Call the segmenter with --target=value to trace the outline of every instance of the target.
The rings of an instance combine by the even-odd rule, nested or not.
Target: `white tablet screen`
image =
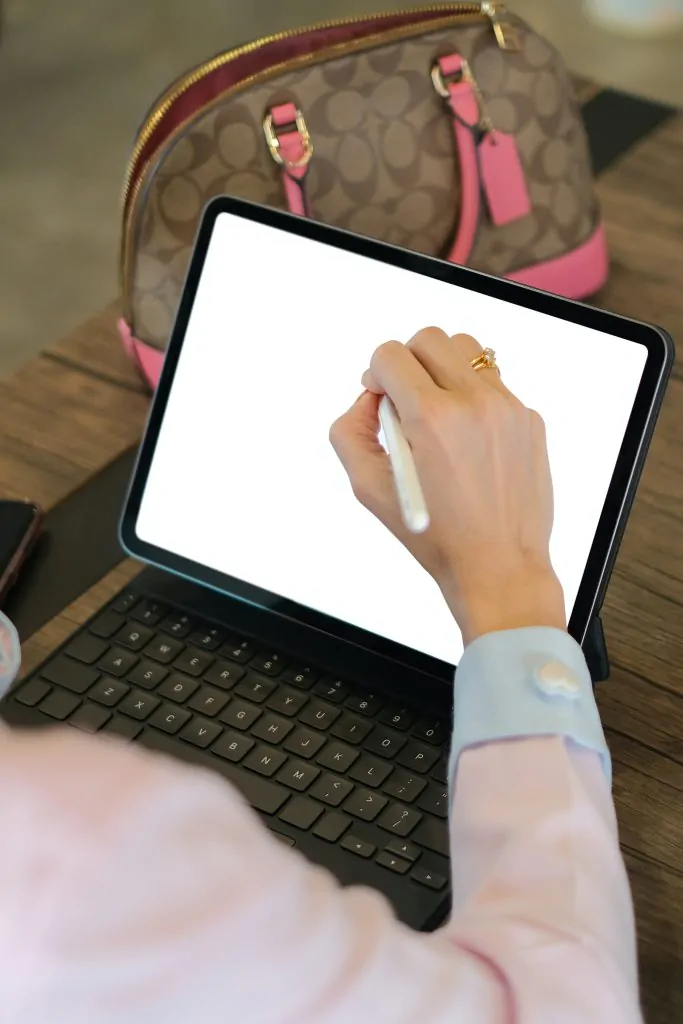
[[[140,540],[454,665],[462,653],[462,639],[434,582],[401,546],[356,500],[327,438],[330,425],[360,394],[360,378],[374,349],[386,339],[408,340],[420,327],[437,324],[449,333],[467,332],[495,350],[507,385],[545,419],[555,497],[551,554],[571,614],[646,361],[643,346],[224,212],[216,221],[141,504],[136,531]]]

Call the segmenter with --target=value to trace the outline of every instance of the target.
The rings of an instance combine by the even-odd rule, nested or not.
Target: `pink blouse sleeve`
[[[434,935],[417,934],[398,923],[384,897],[368,889],[341,889],[333,878],[272,838],[238,795],[218,777],[117,743],[56,730],[47,734],[0,734],[0,1019],[15,1024],[156,1024],[282,1022],[466,1024],[628,1024],[639,1021],[631,899],[618,845],[609,787],[596,754],[551,737],[510,740],[464,749],[458,760],[452,816],[454,914]]]

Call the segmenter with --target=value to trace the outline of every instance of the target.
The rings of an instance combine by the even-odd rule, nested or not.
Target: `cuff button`
[[[535,683],[538,690],[546,696],[559,697],[570,700],[575,700],[579,698],[581,693],[581,688],[579,680],[574,672],[566,666],[558,662],[550,661],[539,667],[535,672]]]

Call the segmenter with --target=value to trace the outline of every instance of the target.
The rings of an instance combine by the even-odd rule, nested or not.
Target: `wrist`
[[[469,580],[454,573],[441,588],[445,598],[460,628],[465,646],[481,636],[491,632],[529,627],[551,627],[566,630],[567,622],[563,591],[555,572],[549,564],[541,566],[527,564],[502,570],[500,565],[479,572],[476,579]]]

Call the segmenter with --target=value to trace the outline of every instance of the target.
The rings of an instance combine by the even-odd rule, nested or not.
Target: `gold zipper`
[[[492,23],[499,48],[516,51],[519,47],[516,30],[509,22],[500,19],[504,12],[502,4],[489,0],[478,3],[457,2],[371,15],[362,18],[358,16],[318,23],[302,28],[270,35],[221,54],[199,66],[178,80],[159,100],[140,130],[126,173],[122,197],[123,215],[123,234],[120,255],[120,282],[125,304],[128,305],[126,281],[132,213],[142,186],[148,162],[131,188],[133,174],[142,151],[163,119],[179,97],[204,77],[235,59],[270,44],[310,32],[332,28],[367,20],[379,21],[401,14],[439,13],[443,11],[444,19],[398,27],[397,36],[402,28],[408,33],[431,25],[440,29],[454,17],[489,19]],[[356,48],[347,43],[339,44],[274,65],[241,80],[215,98],[213,102],[222,102],[232,93],[243,90],[264,78],[280,73],[286,67],[296,67],[311,63],[317,58],[326,59],[337,49],[351,50]],[[353,41],[362,46],[382,37],[380,32],[369,37]],[[173,135],[187,123],[188,119],[174,129]],[[130,309],[125,313],[130,318]]]

